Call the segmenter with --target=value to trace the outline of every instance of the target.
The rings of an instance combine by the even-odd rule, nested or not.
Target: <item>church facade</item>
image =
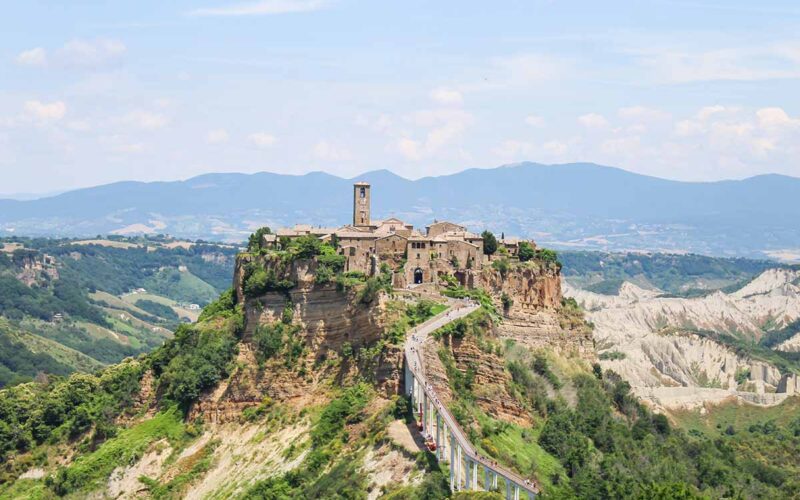
[[[394,217],[383,220],[372,220],[371,215],[371,186],[365,182],[356,182],[353,187],[353,223],[337,228],[313,227],[309,225],[297,225],[292,228],[279,229],[276,234],[265,236],[264,245],[269,246],[276,245],[281,239],[312,235],[334,244],[340,254],[346,257],[345,271],[359,271],[371,276],[379,272],[381,265],[386,263],[394,274],[394,285],[400,287],[438,282],[437,278],[444,274],[456,276],[463,282],[465,276],[479,270],[489,262],[484,254],[482,236],[471,232],[461,225],[445,221],[435,221],[422,232]],[[518,240],[499,241],[513,256],[518,246]]]

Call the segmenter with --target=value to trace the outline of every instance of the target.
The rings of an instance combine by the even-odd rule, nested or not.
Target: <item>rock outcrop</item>
[[[325,381],[332,379],[339,381],[356,377],[361,370],[369,369],[377,380],[378,386],[387,396],[401,392],[403,358],[401,348],[386,347],[365,365],[348,354],[375,345],[388,326],[384,304],[387,298],[382,293],[370,304],[361,304],[355,291],[337,288],[336,284],[315,284],[316,261],[311,260],[297,260],[286,262],[275,259],[261,259],[258,263],[275,273],[276,280],[286,280],[295,284],[291,289],[284,291],[270,291],[249,299],[244,292],[245,266],[254,261],[252,255],[238,258],[234,278],[236,296],[244,305],[246,327],[240,343],[235,372],[212,392],[202,396],[193,408],[191,418],[199,417],[209,422],[222,423],[238,419],[244,409],[257,406],[267,397],[290,403],[299,408],[318,403],[321,394],[326,392]],[[296,331],[294,340],[301,343],[304,352],[289,363],[282,354],[259,364],[253,342],[255,332],[259,327],[278,324],[288,322]]]
[[[588,360],[595,360],[595,350],[591,330],[580,320],[575,324],[564,320],[562,313],[563,309],[560,270],[556,264],[531,262],[511,268],[504,277],[497,269],[486,268],[482,271],[481,282],[493,296],[498,310],[503,312],[504,318],[496,327],[497,334],[500,338],[513,340],[519,344],[532,349],[549,349],[565,356],[575,356]],[[504,294],[510,301],[510,305],[505,307],[501,299]]]

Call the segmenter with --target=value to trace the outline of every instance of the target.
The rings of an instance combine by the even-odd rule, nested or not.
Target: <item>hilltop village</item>
[[[384,263],[394,270],[392,285],[397,288],[404,288],[411,285],[434,284],[441,275],[453,275],[463,286],[474,287],[480,271],[489,261],[489,256],[485,255],[483,236],[471,232],[461,225],[446,221],[435,221],[426,227],[424,233],[395,217],[375,221],[371,217],[371,185],[365,182],[356,182],[353,187],[353,223],[337,228],[316,227],[299,224],[291,228],[278,229],[275,234],[264,234],[262,244],[266,248],[276,248],[295,238],[311,235],[333,244],[339,253],[346,257],[344,272],[358,271],[370,276],[375,275]],[[536,249],[535,242],[503,237],[497,242],[504,254],[516,257],[521,247],[529,246],[531,250]]]

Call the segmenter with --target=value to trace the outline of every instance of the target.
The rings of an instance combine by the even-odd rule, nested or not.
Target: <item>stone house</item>
[[[328,242],[334,241],[339,254],[346,256],[345,271],[359,271],[371,276],[379,272],[381,265],[386,264],[394,272],[393,281],[396,286],[438,282],[437,278],[444,274],[463,276],[480,270],[486,261],[483,252],[483,238],[460,225],[447,221],[435,221],[426,227],[424,234],[414,229],[412,225],[394,217],[383,220],[371,220],[371,186],[364,182],[356,182],[353,188],[353,223],[337,228],[327,228],[301,224],[291,228],[279,229],[274,235],[265,235],[263,243],[268,247],[280,244],[281,239],[312,235]],[[510,240],[502,242],[514,256],[518,247],[518,240]]]

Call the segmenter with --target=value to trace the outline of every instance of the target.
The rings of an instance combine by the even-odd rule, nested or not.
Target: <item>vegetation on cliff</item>
[[[663,415],[653,413],[633,396],[627,383],[610,370],[603,373],[597,364],[590,370],[576,360],[569,360],[545,351],[532,352],[510,341],[502,342],[492,336],[490,325],[474,318],[467,322],[450,325],[436,334],[443,343],[439,354],[455,399],[450,405],[453,414],[482,453],[538,481],[548,496],[572,498],[645,498],[764,497],[787,498],[800,494],[797,462],[787,458],[800,453],[800,419],[795,415],[780,426],[769,424],[769,414],[741,426],[701,432],[674,427]],[[483,404],[489,393],[502,400],[506,392],[525,412],[513,420],[496,413],[497,406]],[[504,360],[505,382],[499,386],[488,385],[486,367],[498,362]],[[480,358],[466,357],[464,347],[471,344],[483,353]]]

